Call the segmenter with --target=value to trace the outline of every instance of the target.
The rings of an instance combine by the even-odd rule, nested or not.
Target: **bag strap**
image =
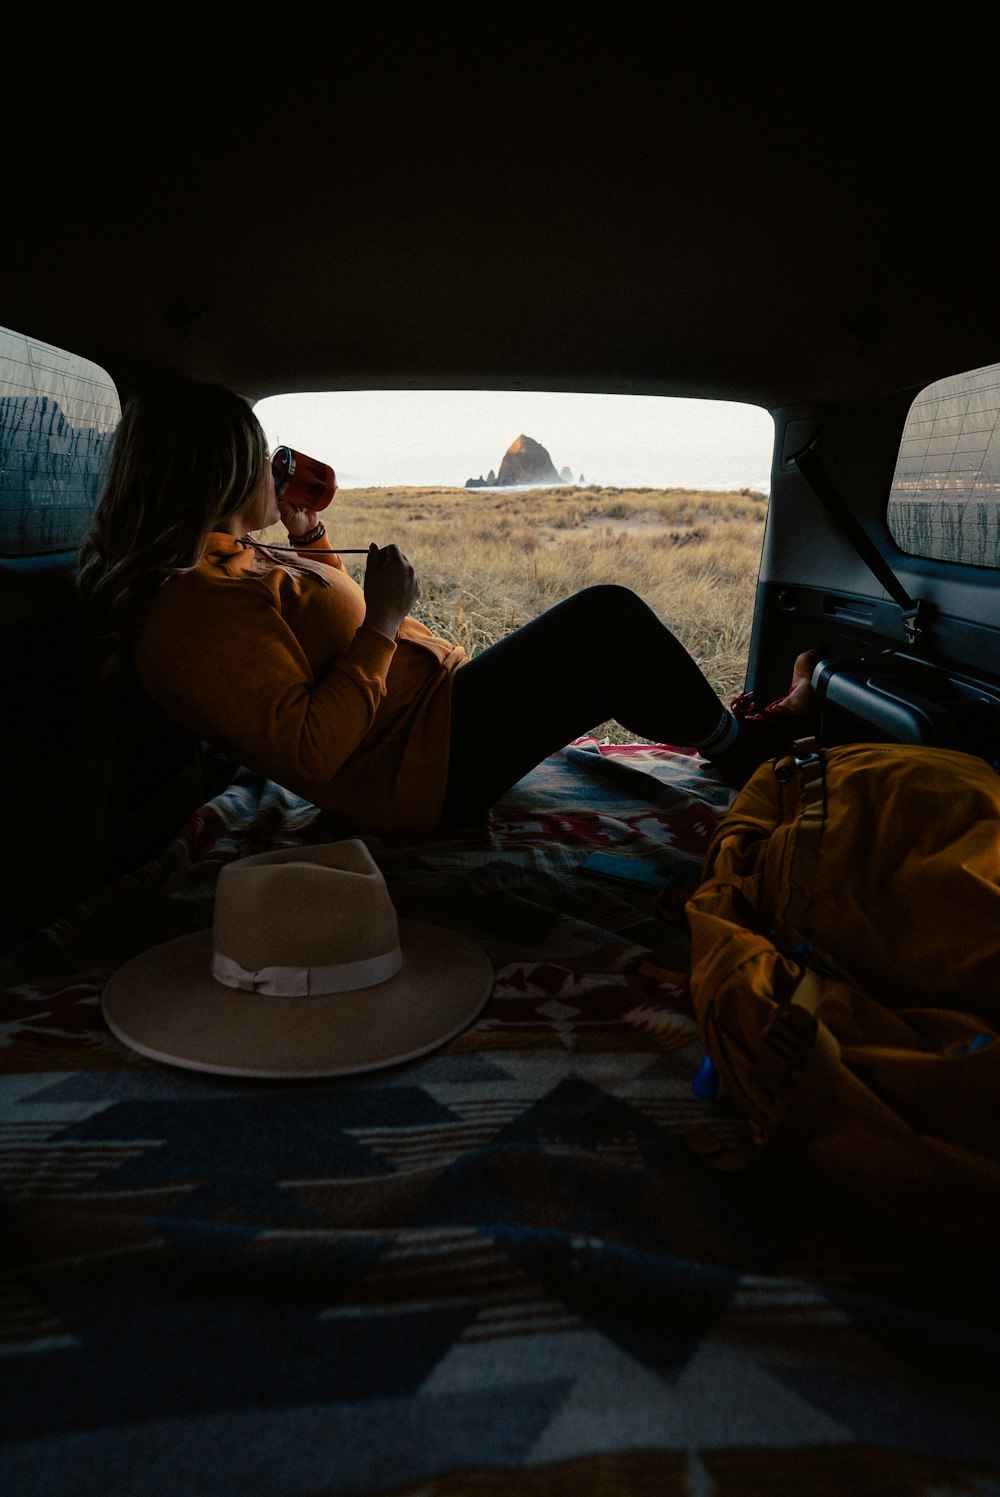
[[[823,997],[822,977],[807,967],[788,1001],[775,1012],[762,1033],[761,1046],[753,1065],[752,1079],[766,1092],[779,1111],[778,1121],[768,1129],[768,1142],[802,1142],[828,1124],[833,1103],[832,1094],[842,1068],[840,1044],[830,1030],[816,1016]]]
[[[901,610],[905,630],[911,645],[916,645],[924,631],[921,615],[925,609],[922,601],[911,598],[881,553],[829,479],[814,449],[811,445],[790,459],[812,488],[861,558]]]
[[[753,1066],[753,1079],[767,1093],[781,1114],[769,1137],[801,1140],[828,1123],[831,1094],[841,1068],[841,1047],[833,1034],[817,1017],[824,994],[822,974],[807,966],[788,1000],[772,1015],[761,1036],[761,1047]],[[814,873],[826,822],[826,789],[823,754],[814,737],[796,741],[794,756],[775,765],[775,773],[781,781],[798,772],[799,798],[795,844],[789,877],[790,893],[785,924],[799,933],[814,887]]]
[[[776,773],[780,780],[783,770],[787,769],[787,777],[798,771],[800,798],[794,849],[789,875],[789,900],[785,919],[789,929],[800,933],[804,930],[803,919],[814,888],[814,873],[826,820],[826,791],[823,755],[815,738],[797,740],[793,759],[776,764]]]

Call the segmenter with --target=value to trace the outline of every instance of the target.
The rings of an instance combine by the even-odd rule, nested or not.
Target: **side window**
[[[112,436],[120,416],[120,401],[109,375],[91,361],[0,327],[0,555],[20,556],[74,549],[82,539],[103,484]]]
[[[905,425],[890,495],[887,518],[891,533],[902,550],[915,555],[987,567],[1000,567],[1000,364],[939,380],[923,389],[913,402]]]

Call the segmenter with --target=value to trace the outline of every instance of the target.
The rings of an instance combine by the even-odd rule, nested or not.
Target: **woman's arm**
[[[277,596],[268,586],[251,580],[207,585],[194,600],[183,586],[165,586],[136,633],[135,662],[145,689],[167,714],[279,783],[330,780],[362,743],[371,728],[386,687],[386,676],[396,647],[394,639],[366,620],[355,632],[344,654],[321,679],[314,682],[307,657],[280,609]]]

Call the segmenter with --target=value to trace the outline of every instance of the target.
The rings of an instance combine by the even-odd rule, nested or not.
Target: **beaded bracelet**
[[[317,541],[325,537],[326,534],[325,527],[322,521],[318,521],[315,527],[305,534],[301,536],[295,536],[290,534],[290,538],[296,546],[308,546],[312,545]]]

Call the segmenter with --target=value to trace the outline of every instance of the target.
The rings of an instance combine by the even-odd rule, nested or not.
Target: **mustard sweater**
[[[165,714],[245,765],[341,817],[350,829],[391,832],[433,830],[441,813],[447,775],[452,681],[466,655],[412,618],[403,620],[395,640],[365,624],[365,596],[333,551],[303,567],[293,555],[290,567],[257,552],[227,534],[213,533],[198,566],[163,582],[143,611],[133,639],[133,656],[143,688]]]

